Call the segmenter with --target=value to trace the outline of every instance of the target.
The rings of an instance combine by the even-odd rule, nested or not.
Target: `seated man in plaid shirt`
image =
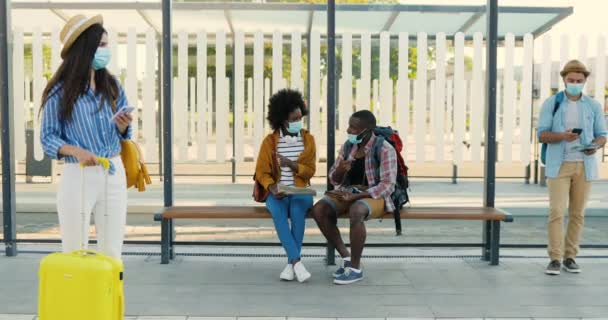
[[[387,142],[373,134],[376,127],[376,118],[370,111],[364,110],[353,114],[349,120],[348,139],[342,147],[338,156],[330,171],[330,181],[337,189],[327,192],[324,198],[313,206],[312,214],[325,238],[336,247],[342,259],[341,267],[334,273],[334,284],[348,284],[356,282],[363,278],[360,261],[366,238],[365,220],[382,217],[387,212],[393,212],[395,208],[391,196],[395,188],[398,166],[396,150]],[[337,217],[347,214],[350,219],[350,235],[351,253],[346,247],[341,237],[337,224]]]

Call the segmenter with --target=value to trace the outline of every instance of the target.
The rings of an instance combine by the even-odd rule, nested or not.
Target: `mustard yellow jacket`
[[[278,130],[266,136],[261,145],[256,164],[255,178],[267,191],[269,186],[280,182],[280,169],[278,163],[277,149],[278,141],[280,136]],[[294,183],[296,187],[306,187],[310,185],[310,179],[314,176],[316,169],[316,148],[314,138],[308,131],[302,129],[301,134],[303,139],[304,149],[297,161],[298,165],[298,171],[294,176]]]

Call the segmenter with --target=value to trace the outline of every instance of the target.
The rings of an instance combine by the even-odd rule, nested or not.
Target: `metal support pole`
[[[498,11],[498,0],[487,0],[486,10],[487,24],[486,40],[487,46],[486,89],[486,124],[485,159],[484,182],[484,207],[494,207],[495,202],[496,136],[496,101],[497,79],[497,47]],[[483,239],[486,244],[490,241],[488,238],[492,231],[492,222],[483,222]],[[491,257],[487,245],[482,249],[482,259],[487,260]]]
[[[327,84],[327,164],[327,181],[328,189],[331,189],[332,184],[331,184],[329,176],[329,169],[333,166],[335,154],[335,114],[336,100],[335,93],[336,75],[335,60],[336,56],[335,49],[335,0],[328,0],[327,5],[327,24],[328,42],[327,57],[328,61],[327,66],[327,75],[328,79]],[[335,249],[333,245],[328,242],[327,249],[327,265],[335,265]]]
[[[163,158],[164,177],[163,186],[165,207],[169,207],[173,206],[173,152],[172,148],[173,122],[173,117],[171,112],[173,89],[173,43],[171,25],[172,0],[162,0],[163,2],[163,85]]]
[[[162,35],[159,35],[159,38],[157,46],[157,56],[158,72],[157,81],[158,93],[157,97],[158,105],[158,115],[155,114],[155,121],[157,121],[158,126],[157,132],[159,139],[158,155],[159,157],[158,173],[160,181],[163,181],[163,135],[162,124],[163,106],[162,99],[163,95],[162,84],[163,79],[162,74]]]
[[[310,99],[311,77],[311,61],[310,63],[311,57],[311,34],[309,31],[306,37],[307,49],[307,75],[306,94],[306,98],[308,110],[310,110],[311,103]],[[306,118],[308,118],[308,129],[309,131],[311,127],[310,116]]]
[[[2,133],[2,171],[3,227],[6,256],[17,256],[16,233],[16,212],[15,189],[15,168],[14,145],[14,138],[13,134],[14,130],[11,83],[10,84],[12,63],[11,59],[12,47],[12,42],[11,35],[9,31],[11,26],[10,11],[10,0],[0,1],[0,44],[0,102]]]
[[[452,180],[452,184],[457,184],[458,170],[458,166],[455,164],[453,164]]]
[[[235,94],[236,90],[235,85],[236,81],[235,76],[235,69],[236,63],[235,50],[236,34],[232,31],[232,60],[231,81],[230,79],[231,87],[230,95],[232,102],[232,111],[233,115],[232,132],[232,157],[231,162],[232,184],[236,183],[236,119],[237,121],[236,107]],[[242,114],[238,117],[243,116]]]
[[[162,94],[163,98],[163,148],[164,152],[163,155],[164,179],[163,183],[164,195],[164,207],[171,207],[173,204],[174,197],[173,190],[173,169],[172,146],[172,83],[173,79],[172,50],[172,0],[162,0],[162,20],[163,38],[162,42],[163,62],[163,90]],[[161,263],[167,263],[167,252],[169,259],[173,259],[175,255],[173,243],[174,237],[174,226],[171,219],[164,224],[165,230],[163,230],[165,238],[168,238],[168,244],[165,239],[164,248],[160,251],[164,251],[165,256],[161,258]]]
[[[172,74],[173,70],[172,61],[172,0],[162,0],[162,22],[163,38],[162,42],[163,62],[163,129],[163,137],[164,143],[163,148],[164,152],[163,156],[164,178],[163,184],[164,190],[164,206],[169,207],[173,205],[173,170],[172,147],[172,84],[173,78]]]
[[[533,99],[531,99],[530,118],[531,119],[530,123],[531,129],[530,131],[531,135],[530,139],[532,144],[534,159],[533,157],[534,175],[534,184],[538,184],[539,157],[539,153],[537,137],[534,124],[534,106]],[[534,97],[534,59],[533,58],[532,65],[532,73],[531,77],[532,81],[531,91],[531,97]],[[532,50],[534,50],[534,43],[532,40],[532,46],[533,46]]]

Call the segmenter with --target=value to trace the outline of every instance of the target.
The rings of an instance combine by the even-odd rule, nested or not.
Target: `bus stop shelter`
[[[45,2],[8,0],[0,3],[0,105],[2,113],[2,183],[4,242],[7,256],[17,255],[15,192],[15,169],[13,133],[13,107],[11,101],[11,18],[40,27],[44,23],[45,29],[60,29],[71,15],[82,12],[89,15],[102,13],[108,24],[119,25],[126,20],[144,27],[153,28],[161,37],[162,76],[159,80],[162,91],[162,141],[173,141],[172,117],[173,71],[172,51],[174,30],[203,23],[209,24],[213,29],[224,28],[232,33],[247,24],[256,23],[260,29],[272,32],[278,25],[299,28],[302,33],[308,35],[315,29],[320,30],[327,41],[327,140],[328,168],[332,166],[335,152],[336,96],[336,43],[339,39],[336,34],[342,32],[369,32],[376,38],[381,31],[414,33],[421,32],[445,32],[449,38],[462,31],[469,40],[475,32],[484,32],[486,41],[485,134],[484,206],[494,207],[495,193],[497,58],[498,42],[502,40],[507,32],[515,33],[515,38],[521,40],[525,34],[530,33],[536,38],[574,12],[572,8],[514,7],[500,7],[497,0],[488,0],[484,6],[416,5],[388,4],[336,4],[334,0],[328,0],[326,4],[285,3],[203,2],[174,2],[170,0],[133,2],[101,2],[55,1]],[[168,207],[174,204],[173,152],[171,143],[163,143],[162,150],[164,197],[164,206]],[[490,226],[485,222],[483,236],[487,236]]]

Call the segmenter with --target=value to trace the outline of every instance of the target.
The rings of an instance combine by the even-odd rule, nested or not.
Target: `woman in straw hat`
[[[71,18],[62,30],[60,36],[63,46],[61,53],[63,61],[44,90],[41,108],[41,143],[46,154],[55,160],[64,159],[65,163],[57,197],[57,206],[61,232],[63,252],[79,249],[82,241],[88,242],[88,234],[83,235],[83,216],[87,227],[90,222],[90,212],[94,213],[99,251],[120,259],[126,220],[127,200],[125,172],[120,156],[120,141],[130,138],[132,117],[122,109],[128,106],[124,91],[117,80],[106,69],[110,56],[106,31],[103,27],[103,20],[100,15],[90,18],[78,15]],[[109,158],[110,166],[107,170],[100,166],[100,158]]]

